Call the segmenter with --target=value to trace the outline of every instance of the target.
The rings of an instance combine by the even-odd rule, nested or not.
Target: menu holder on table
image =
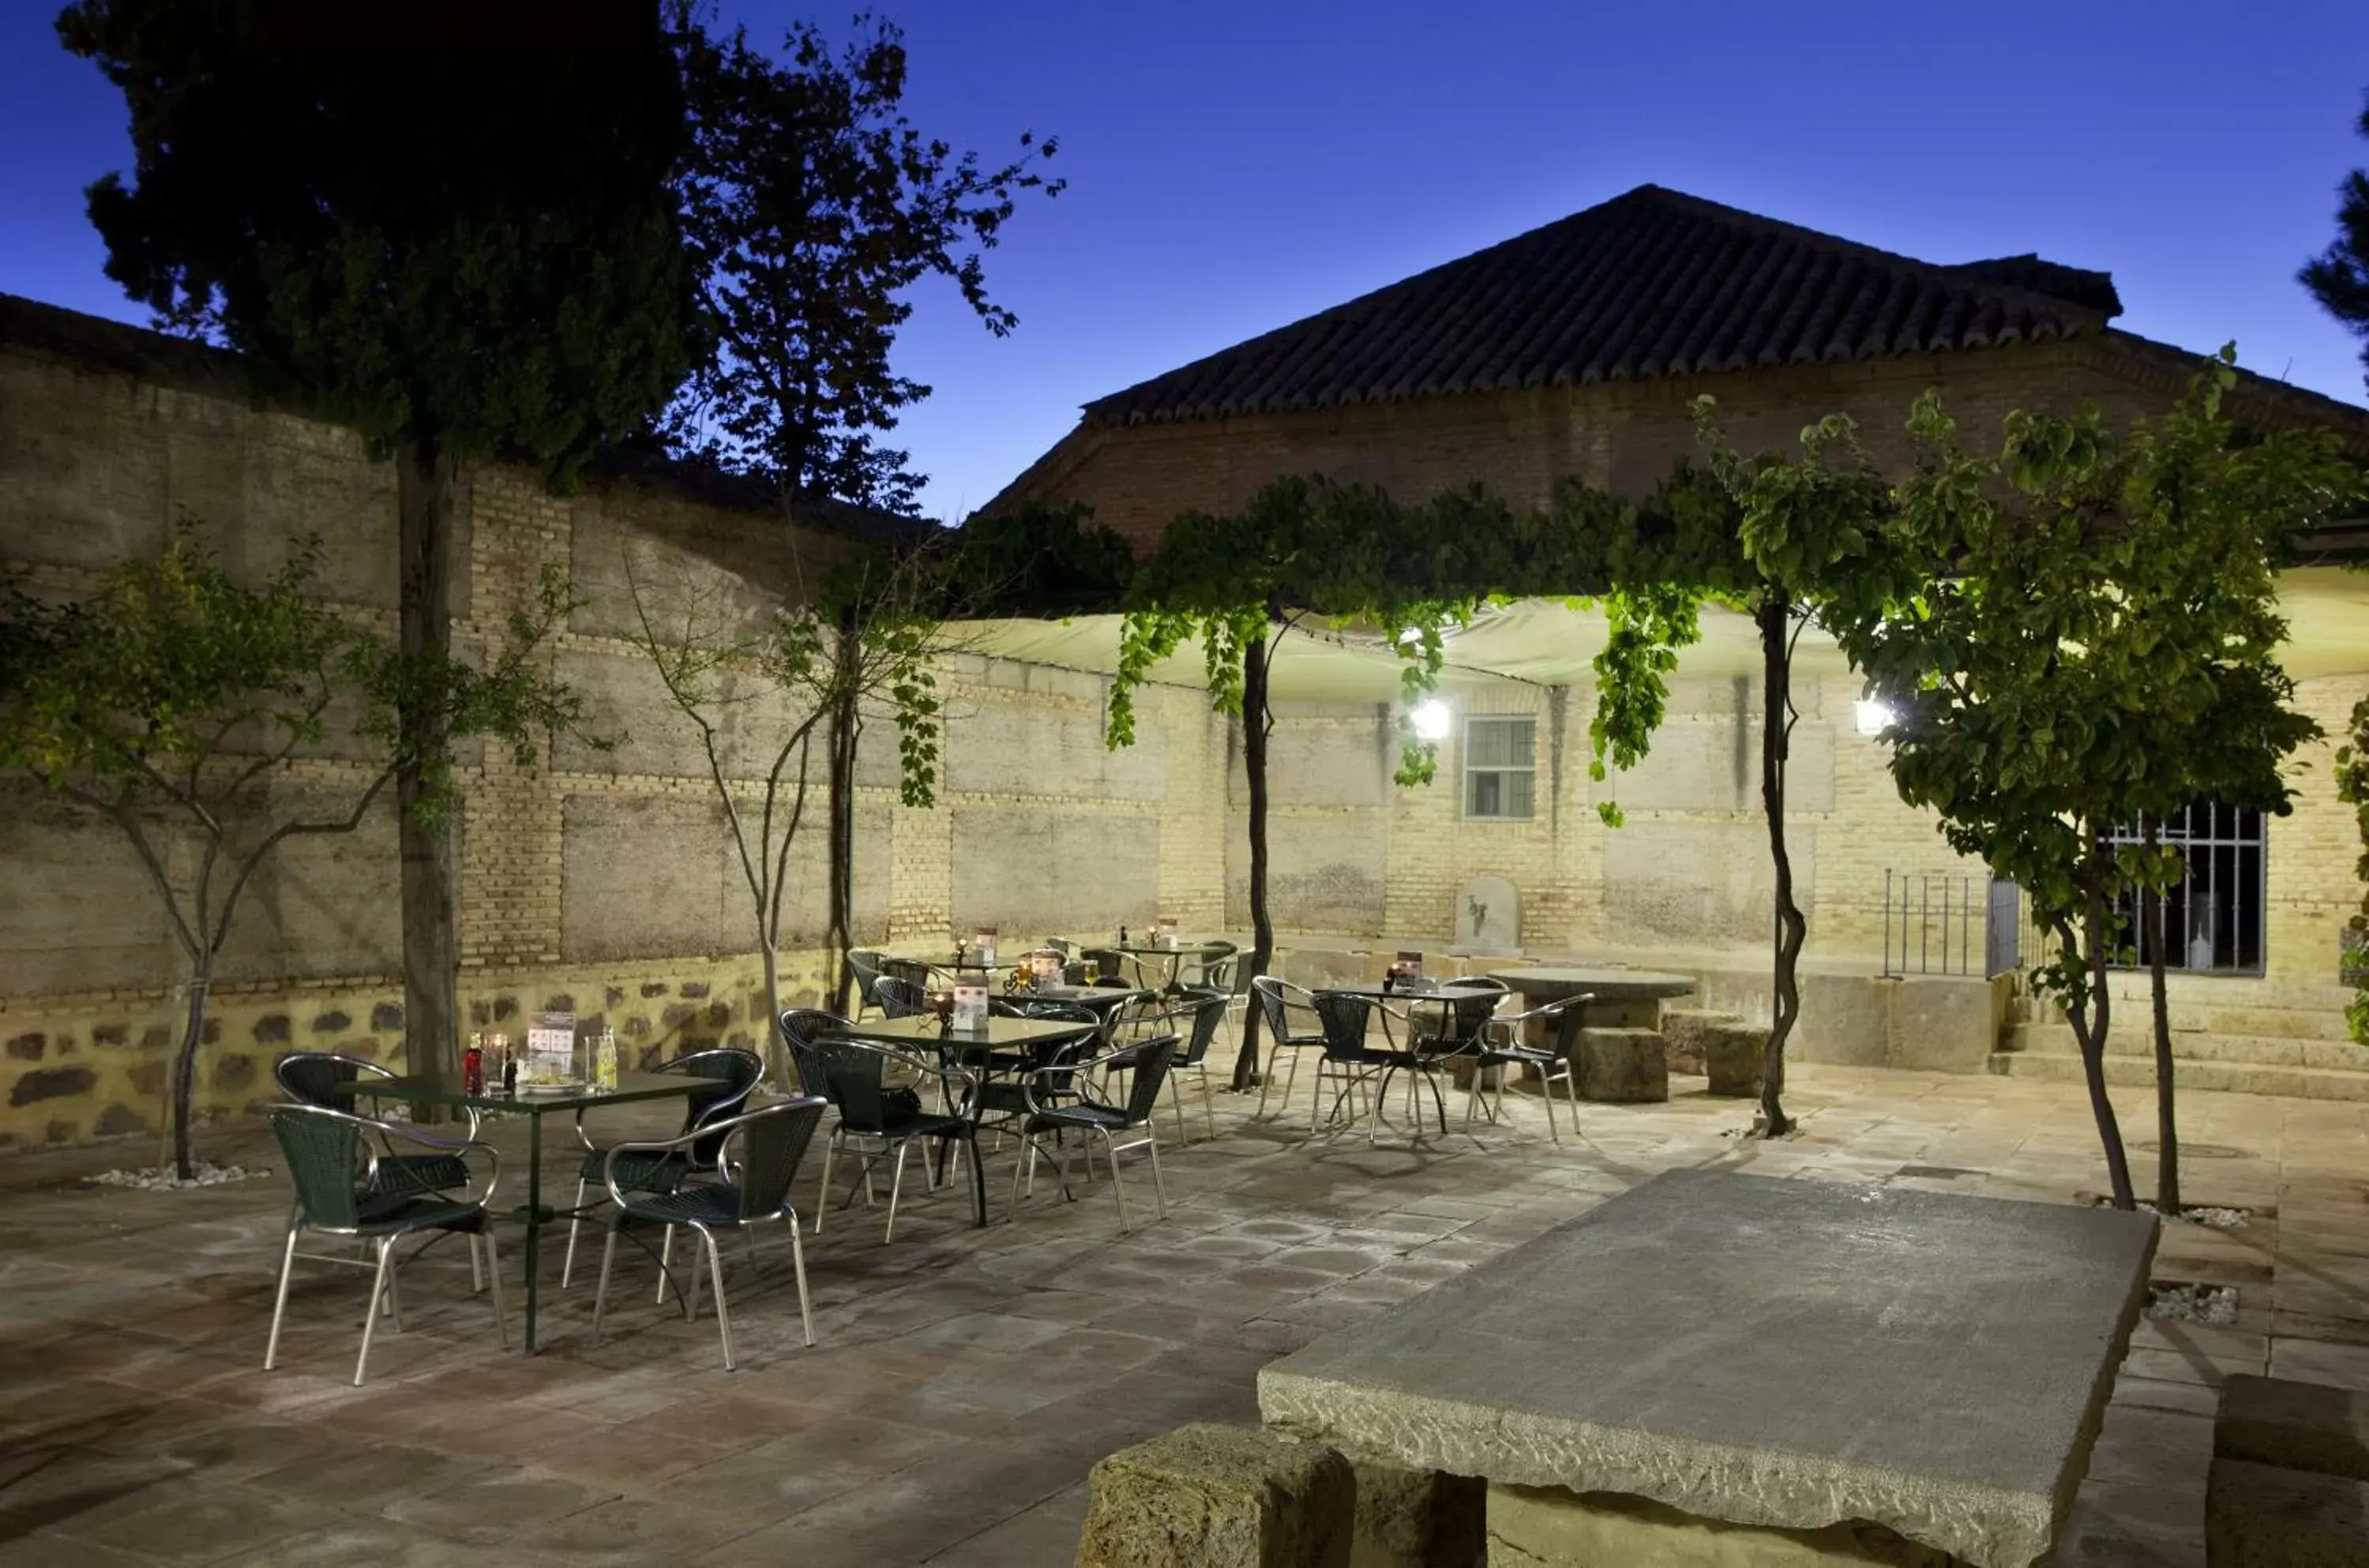
[[[989,1015],[988,988],[982,980],[965,979],[956,981],[954,987],[954,1005],[951,1016],[951,1030],[957,1034],[978,1035],[985,1031]]]
[[[580,1082],[577,1063],[576,1017],[572,1013],[540,1013],[531,1015],[518,1076],[517,1088],[523,1093],[549,1092],[576,1086]]]

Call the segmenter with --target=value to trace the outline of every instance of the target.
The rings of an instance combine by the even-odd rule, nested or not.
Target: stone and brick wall
[[[692,596],[724,619],[752,615],[827,569],[843,542],[632,483],[554,498],[528,472],[475,464],[463,477],[457,640],[481,647],[544,568],[560,571],[585,601],[546,656],[588,703],[587,736],[564,737],[529,769],[493,750],[461,760],[462,999],[475,1027],[502,1028],[526,1011],[569,1008],[646,1052],[764,1037],[752,914],[698,741],[631,642],[634,592]],[[1757,795],[1757,678],[1712,662],[1683,666],[1654,751],[1633,773],[1596,784],[1586,777],[1588,690],[1460,679],[1448,692],[1459,715],[1527,714],[1537,719],[1538,807],[1526,823],[1465,818],[1459,730],[1427,789],[1395,786],[1397,727],[1388,705],[1283,704],[1274,741],[1274,894],[1282,930],[1446,945],[1457,887],[1486,873],[1515,882],[1530,949],[1754,957],[1765,949],[1769,869]],[[945,769],[933,809],[900,804],[893,729],[870,724],[859,754],[855,885],[858,939],[932,952],[956,930],[994,923],[1014,943],[1175,917],[1195,930],[1246,926],[1241,732],[1193,688],[1145,691],[1136,748],[1114,754],[1102,746],[1103,677],[957,651],[942,661]],[[324,592],[391,633],[395,596],[393,477],[349,431],[0,343],[0,556],[46,591],[80,592],[110,561],[159,547],[177,518],[192,516],[239,570],[268,571],[294,532],[329,539]],[[184,1007],[179,956],[127,848],[109,830],[19,782],[0,784],[0,1148],[159,1130],[166,1062]],[[271,1055],[310,1044],[393,1059],[402,1036],[392,809],[351,835],[288,844],[251,896],[216,979],[200,1103],[224,1115],[268,1101]],[[1883,872],[1954,868],[1929,819],[1899,805],[1877,745],[1852,732],[1853,681],[1837,671],[1803,679],[1794,746],[1792,846],[1815,959],[1873,969],[1881,943]],[[1625,387],[1522,399],[1527,423],[1413,407],[1378,413],[1339,463],[1406,491],[1473,475],[1509,438],[1536,449],[1506,484],[1576,471],[1608,481],[1655,473],[1683,444],[1683,390]],[[2335,921],[2352,898],[2350,819],[2326,796],[2326,756],[2314,754],[2298,812],[2272,827],[2270,979],[2221,983],[2251,998],[2332,968]],[[1128,467],[1116,521],[1235,499],[1295,446],[1253,444],[1209,468],[1230,438],[1224,426],[1150,431],[1143,448],[1179,457]],[[1904,406],[1928,367],[1822,367],[1756,400],[1731,395],[1740,440],[1852,385],[1874,424]],[[826,979],[820,772],[783,921],[784,1000],[812,1001]],[[785,714],[762,699],[735,708],[720,750],[737,799],[750,800]],[[2067,379],[2070,350],[2003,356],[1997,385],[1952,402],[1968,415]],[[349,799],[361,767],[335,750],[305,763],[288,787]],[[2342,716],[2359,678],[2307,681],[2305,701],[2325,725]],[[1605,829],[1595,807],[1609,795],[1628,825]]]

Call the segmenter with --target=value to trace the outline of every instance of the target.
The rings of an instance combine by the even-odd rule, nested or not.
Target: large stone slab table
[[[1696,981],[1685,974],[1611,967],[1527,967],[1494,970],[1490,976],[1520,995],[1525,1011],[1571,996],[1587,994],[1586,1027],[1575,1047],[1575,1082],[1581,1098],[1600,1102],[1665,1101],[1669,1098],[1666,1044],[1659,1033],[1659,1013],[1664,1000],[1692,993]],[[1551,1040],[1543,1021],[1532,1020],[1525,1031],[1531,1045],[1545,1045]]]
[[[1486,1478],[1494,1488],[1552,1488],[1659,1503],[1698,1519],[1807,1531],[1863,1520],[1979,1568],[2024,1568],[2045,1553],[2083,1474],[2116,1370],[2144,1302],[2157,1230],[2150,1215],[1856,1185],[1671,1170],[1360,1326],[1333,1333],[1261,1371],[1261,1413],[1273,1428],[1378,1453],[1408,1467]]]

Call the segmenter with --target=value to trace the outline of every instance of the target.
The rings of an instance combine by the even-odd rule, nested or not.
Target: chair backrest
[[[1587,1004],[1594,999],[1591,993],[1580,993],[1551,1003],[1538,1011],[1551,1015],[1554,1023],[1554,1050],[1567,1060],[1574,1059],[1585,1021]]]
[[[855,979],[859,994],[868,996],[873,983],[882,973],[887,956],[876,950],[852,949],[846,953],[847,963]]]
[[[1039,946],[1061,955],[1066,960],[1074,950],[1074,944],[1066,939],[1049,936],[1043,939]]]
[[[681,1073],[715,1081],[725,1087],[715,1092],[693,1094],[687,1100],[681,1131],[687,1134],[737,1117],[761,1080],[764,1063],[754,1052],[736,1047],[717,1047],[687,1052],[658,1065],[655,1071]],[[693,1165],[703,1169],[714,1169],[721,1139],[710,1136],[693,1142],[688,1153]]]
[[[1125,1112],[1129,1127],[1148,1122],[1157,1107],[1160,1094],[1179,1047],[1179,1037],[1173,1034],[1151,1037],[1135,1045],[1128,1096]]]
[[[1341,992],[1316,992],[1311,1003],[1321,1023],[1324,1040],[1323,1054],[1329,1059],[1351,1059],[1366,1051],[1371,1002],[1365,997]]]
[[[886,1126],[887,1115],[883,1076],[887,1055],[849,1040],[827,1038],[817,1041],[814,1053],[821,1082],[816,1087],[838,1111],[843,1126],[853,1132],[878,1131]]]
[[[360,1150],[362,1134],[371,1124],[349,1113],[308,1104],[275,1106],[269,1114],[271,1127],[282,1150],[300,1212],[308,1225],[326,1230],[351,1230],[358,1226],[360,1192]]]
[[[279,1087],[294,1102],[331,1109],[350,1109],[350,1102],[336,1093],[336,1089],[365,1074],[383,1078],[395,1076],[389,1070],[360,1058],[335,1052],[302,1051],[282,1054],[273,1064],[273,1076]]]
[[[769,1218],[788,1205],[791,1186],[810,1143],[826,1102],[822,1096],[810,1094],[732,1118],[714,1129],[729,1147],[728,1160],[735,1173],[742,1221]]]
[[[886,957],[881,961],[880,969],[882,977],[907,982],[925,991],[932,980],[932,967],[928,963],[917,959],[898,957]]]
[[[1460,987],[1445,992],[1437,1004],[1444,1014],[1441,1032],[1427,1043],[1434,1053],[1476,1052],[1485,1045],[1488,1027],[1505,991],[1502,986],[1495,989]]]
[[[873,998],[887,1017],[892,1019],[917,1016],[926,1010],[926,990],[923,984],[891,975],[883,975],[874,982]]]
[[[1093,978],[1103,979],[1118,979],[1125,974],[1126,956],[1114,949],[1101,948],[1085,948],[1078,956],[1093,971]]]
[[[1288,1009],[1293,1006],[1311,1007],[1314,999],[1305,989],[1275,976],[1260,976],[1250,981],[1250,990],[1256,1000],[1270,1034],[1278,1041],[1294,1034],[1289,1023]]]
[[[816,1084],[812,1053],[816,1043],[826,1034],[848,1027],[848,1020],[827,1010],[809,1008],[785,1009],[779,1016],[778,1024],[796,1071],[802,1094],[816,1094],[821,1093]]]
[[[1182,993],[1181,999],[1191,1010],[1189,1025],[1184,1036],[1184,1046],[1173,1065],[1181,1067],[1196,1067],[1203,1061],[1211,1046],[1217,1029],[1225,1017],[1229,998],[1223,991],[1213,990],[1191,990]]]
[[[1238,945],[1225,940],[1210,940],[1198,944],[1196,953],[1180,967],[1185,973],[1182,986],[1192,989],[1226,989],[1226,982],[1213,978],[1221,967],[1230,974],[1232,962],[1239,951]]]

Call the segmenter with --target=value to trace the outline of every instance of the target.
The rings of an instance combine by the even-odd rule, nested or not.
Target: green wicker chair
[[[742,1115],[663,1142],[621,1143],[607,1152],[605,1179],[612,1197],[592,1324],[593,1338],[598,1341],[618,1237],[631,1228],[658,1226],[670,1237],[677,1227],[688,1227],[700,1235],[708,1265],[725,1368],[737,1369],[717,1231],[786,1219],[805,1345],[814,1345],[812,1315],[796,1215],[789,1193],[821,1116],[824,1100],[809,1094]],[[717,1142],[716,1162],[729,1178],[722,1182],[688,1184],[669,1193],[632,1185],[630,1175],[636,1163],[690,1149],[701,1139]],[[699,1258],[694,1253],[683,1300],[686,1319],[695,1320],[700,1288]]]
[[[395,1289],[394,1248],[406,1237],[460,1234],[469,1239],[474,1263],[475,1247],[482,1242],[498,1330],[508,1345],[499,1270],[488,1206],[498,1177],[498,1155],[482,1141],[438,1139],[411,1128],[315,1105],[291,1104],[271,1109],[269,1122],[284,1154],[296,1201],[288,1228],[263,1368],[275,1369],[299,1235],[306,1230],[354,1238],[374,1252],[372,1281],[353,1379],[355,1387],[364,1382],[370,1348],[383,1300],[396,1332],[401,1326]],[[483,1187],[464,1194],[374,1191],[369,1184],[378,1148],[397,1138],[429,1147],[441,1155],[461,1160],[481,1154],[487,1164]],[[303,1254],[314,1259],[353,1267],[357,1259]]]
[[[686,1104],[681,1136],[668,1144],[662,1153],[639,1156],[626,1162],[623,1173],[628,1184],[651,1191],[671,1192],[694,1176],[714,1173],[719,1140],[707,1129],[738,1114],[762,1081],[763,1062],[754,1052],[736,1047],[721,1047],[685,1053],[658,1066],[656,1072],[678,1072],[717,1081],[717,1090],[693,1093]],[[588,1189],[609,1179],[611,1149],[594,1142],[584,1127],[585,1109],[577,1111],[574,1129],[585,1154],[580,1165],[561,1282],[562,1289],[569,1288]]]
[[[1058,1142],[1060,1135],[1076,1130],[1100,1143],[1110,1173],[1122,1233],[1131,1227],[1117,1155],[1142,1148],[1150,1161],[1160,1219],[1165,1219],[1166,1198],[1152,1119],[1172,1059],[1180,1044],[1175,1035],[1150,1038],[1121,1048],[1131,1058],[1132,1079],[1125,1104],[1114,1104],[1096,1095],[1093,1075],[1109,1065],[1110,1056],[1041,1068],[1024,1080],[1032,1111],[1021,1127],[1026,1145],[1024,1157],[1015,1163],[1012,1212],[1015,1215],[1024,1190],[1033,1189],[1034,1164],[1044,1136],[1054,1134],[1065,1197],[1070,1197],[1067,1150]],[[1039,1090],[1044,1083],[1066,1097],[1075,1089],[1075,1097],[1056,1099]],[[1087,1160],[1090,1175],[1093,1144],[1088,1145]]]
[[[1182,1045],[1171,1059],[1166,1076],[1180,1149],[1188,1143],[1180,1075],[1193,1073],[1200,1088],[1208,1135],[1216,1138],[1213,1093],[1208,1079],[1207,1058],[1230,1001],[1222,991],[1188,990],[1171,994],[1172,1006],[1135,1020],[1140,1025],[1155,1032],[1173,1033],[1182,1028]],[[1113,1051],[1107,1059],[1110,1073],[1131,1072],[1137,1064],[1132,1045]]]

